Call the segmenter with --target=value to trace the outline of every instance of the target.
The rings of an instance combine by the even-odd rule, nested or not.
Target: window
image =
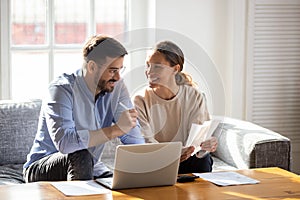
[[[7,64],[7,68],[1,70],[7,72],[8,76],[1,81],[2,87],[2,97],[14,99],[19,98],[42,98],[50,81],[56,76],[64,72],[72,72],[81,67],[82,59],[81,49],[86,38],[97,33],[103,33],[111,35],[117,35],[127,30],[127,5],[126,1],[114,0],[107,1],[103,0],[5,0],[1,2],[1,21],[7,17],[7,21],[1,25],[1,34],[7,35],[9,39],[1,48],[8,49],[7,62],[3,58],[1,62]],[[6,12],[2,12],[5,7],[8,8]]]

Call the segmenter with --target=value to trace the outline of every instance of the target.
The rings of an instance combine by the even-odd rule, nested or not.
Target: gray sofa
[[[213,171],[231,169],[242,169],[262,167],[270,167],[277,166],[290,171],[290,140],[277,133],[248,122],[225,117],[213,134],[218,138],[219,142],[218,150],[213,155],[214,164]],[[0,100],[0,185],[11,184],[17,184],[24,183],[22,175],[22,168],[23,164],[26,160],[26,156],[30,149],[35,136],[41,104],[40,100],[17,101],[7,100]],[[107,143],[104,151],[102,157],[103,162],[111,168],[113,167],[115,148],[120,143],[118,138]]]

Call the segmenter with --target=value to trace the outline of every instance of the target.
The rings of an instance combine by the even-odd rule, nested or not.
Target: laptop
[[[145,187],[162,186],[174,185],[177,180],[178,171],[182,146],[182,142],[167,142],[165,143],[150,143],[144,144],[122,145],[117,146],[116,151],[114,164],[113,177],[107,178],[97,178],[95,181],[106,187],[113,190]]]

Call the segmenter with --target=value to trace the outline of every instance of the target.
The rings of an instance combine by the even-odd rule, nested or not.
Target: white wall
[[[223,92],[226,94],[225,104],[222,102],[218,102],[225,106],[226,114],[230,114],[231,90],[230,84],[231,80],[230,74],[231,70],[231,59],[232,40],[230,36],[232,35],[232,27],[230,26],[231,14],[229,7],[230,1],[206,0],[191,0],[179,1],[166,0],[162,1],[157,1],[156,6],[156,27],[173,30],[190,38],[200,45],[214,64],[221,76],[222,84],[224,88],[218,88],[217,94]],[[222,111],[214,110],[216,114],[222,114]],[[201,83],[197,76],[193,78],[199,81]],[[189,57],[186,49],[186,57]],[[214,66],[206,66],[210,68]],[[216,108],[216,105],[212,106]]]

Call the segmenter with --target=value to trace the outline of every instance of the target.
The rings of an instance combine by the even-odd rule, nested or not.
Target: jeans
[[[85,150],[80,150],[73,153],[67,154],[63,154],[59,152],[50,155],[40,159],[33,163],[26,169],[24,171],[24,176],[25,182],[48,181],[56,181],[79,180],[88,180],[93,179],[93,158],[91,154],[90,154],[88,150],[84,149]]]
[[[192,173],[196,173],[211,172],[212,170],[213,161],[209,153],[207,155],[201,158],[196,157],[195,155],[180,163],[178,174]]]

